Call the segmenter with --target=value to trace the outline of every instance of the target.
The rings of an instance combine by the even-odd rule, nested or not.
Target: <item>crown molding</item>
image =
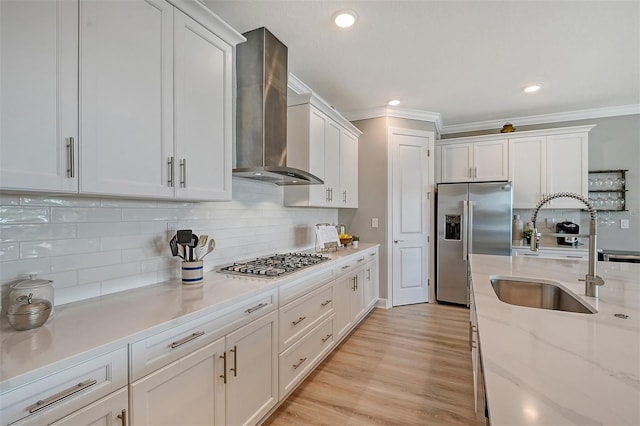
[[[297,94],[302,94],[311,93],[313,90],[292,73],[288,73],[288,80],[287,84],[288,88]]]
[[[461,133],[473,131],[492,129],[499,129],[506,123],[510,123],[516,126],[520,126],[562,122],[617,116],[640,114],[640,104],[589,109],[560,113],[546,114],[486,121],[455,125],[443,126],[440,130],[441,134]]]
[[[432,122],[434,123],[439,133],[442,126],[441,113],[411,109],[386,107],[386,106],[362,111],[347,113],[343,115],[350,121],[362,120],[367,119],[383,117],[390,117],[407,119]]]

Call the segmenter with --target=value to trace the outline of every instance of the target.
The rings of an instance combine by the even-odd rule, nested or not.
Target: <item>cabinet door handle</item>
[[[121,422],[122,426],[126,426],[127,425],[126,416],[126,409],[123,409],[120,414],[117,415],[117,418],[121,420]]]
[[[36,403],[26,408],[30,413],[34,413],[38,411],[64,399],[88,388],[96,384],[98,380],[90,379],[85,381],[71,387],[42,400],[37,401]]]
[[[173,179],[174,175],[174,157],[172,156],[173,157],[169,157],[167,163],[168,169],[167,174],[168,172],[167,184],[169,187],[173,187],[174,185]]]
[[[351,267],[351,265],[344,265],[346,266],[342,266],[341,269],[343,270],[347,269]]]
[[[358,276],[353,277],[355,278],[355,287],[357,291],[358,288]]]
[[[234,377],[237,376],[238,369],[237,364],[237,346],[234,345],[233,349],[229,349],[231,350],[229,351],[233,353],[234,368],[229,368],[231,369],[229,370],[234,372]]]
[[[330,339],[333,335],[334,334],[328,334],[328,335],[321,339],[321,340],[323,343]]]
[[[192,334],[191,335],[177,341],[173,342],[170,346],[171,349],[176,348],[185,344],[204,335],[205,333],[204,331],[200,331]]]
[[[332,202],[333,200],[333,188],[328,189],[330,190],[330,200],[328,201]]]
[[[294,370],[301,366],[307,359],[307,357],[303,357],[305,358],[300,358],[299,362],[298,363],[293,365],[293,368]]]
[[[293,321],[292,320],[292,325],[295,326],[297,325],[306,319],[306,316],[302,316],[304,317],[299,317],[297,320]]]
[[[186,181],[187,167],[186,158],[180,160],[181,176],[180,186],[185,189],[187,184]]]
[[[268,305],[267,303],[261,303],[257,305],[246,310],[246,313],[250,314]]]
[[[227,358],[226,351],[222,353],[224,354],[222,355],[220,355],[219,358],[223,359],[223,374],[218,377],[223,378],[223,383],[226,384],[227,384]]]
[[[474,177],[477,178],[477,167],[474,167]]]
[[[365,260],[365,258],[363,257],[356,260],[359,262],[361,262]]]
[[[468,175],[470,178],[473,177],[472,170],[471,166],[469,169],[469,173]]]
[[[326,201],[329,202],[330,200],[330,188],[327,187],[326,190]]]
[[[371,279],[371,269],[369,268],[366,269],[367,274],[366,279],[369,280]]]
[[[68,162],[67,175],[70,179],[75,177],[75,148],[74,137],[70,137],[68,140],[66,147],[67,147],[67,156]]]
[[[343,191],[343,203],[346,203],[347,201],[347,191],[345,191],[347,190]]]
[[[326,300],[326,301],[321,303],[321,307],[325,307],[326,306],[332,302],[332,299],[328,299],[330,300]]]

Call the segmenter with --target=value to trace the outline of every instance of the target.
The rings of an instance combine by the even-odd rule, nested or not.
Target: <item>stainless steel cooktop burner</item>
[[[330,259],[320,254],[310,253],[287,253],[283,254],[275,254],[271,256],[258,258],[241,262],[235,262],[232,264],[218,268],[218,272],[223,273],[239,275],[243,275],[258,276],[266,278],[276,278],[325,261]]]

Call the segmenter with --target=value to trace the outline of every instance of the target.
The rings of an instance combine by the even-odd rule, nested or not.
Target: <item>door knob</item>
[[[394,244],[395,242],[396,244],[400,242],[404,242],[404,240],[394,240]]]

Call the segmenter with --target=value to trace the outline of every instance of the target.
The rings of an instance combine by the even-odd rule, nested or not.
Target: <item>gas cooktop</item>
[[[222,273],[240,275],[257,276],[267,278],[276,278],[320,263],[329,260],[329,258],[320,254],[310,253],[287,253],[283,254],[275,254],[271,256],[257,258],[250,260],[239,262],[235,262],[230,265],[220,267],[217,272]]]

